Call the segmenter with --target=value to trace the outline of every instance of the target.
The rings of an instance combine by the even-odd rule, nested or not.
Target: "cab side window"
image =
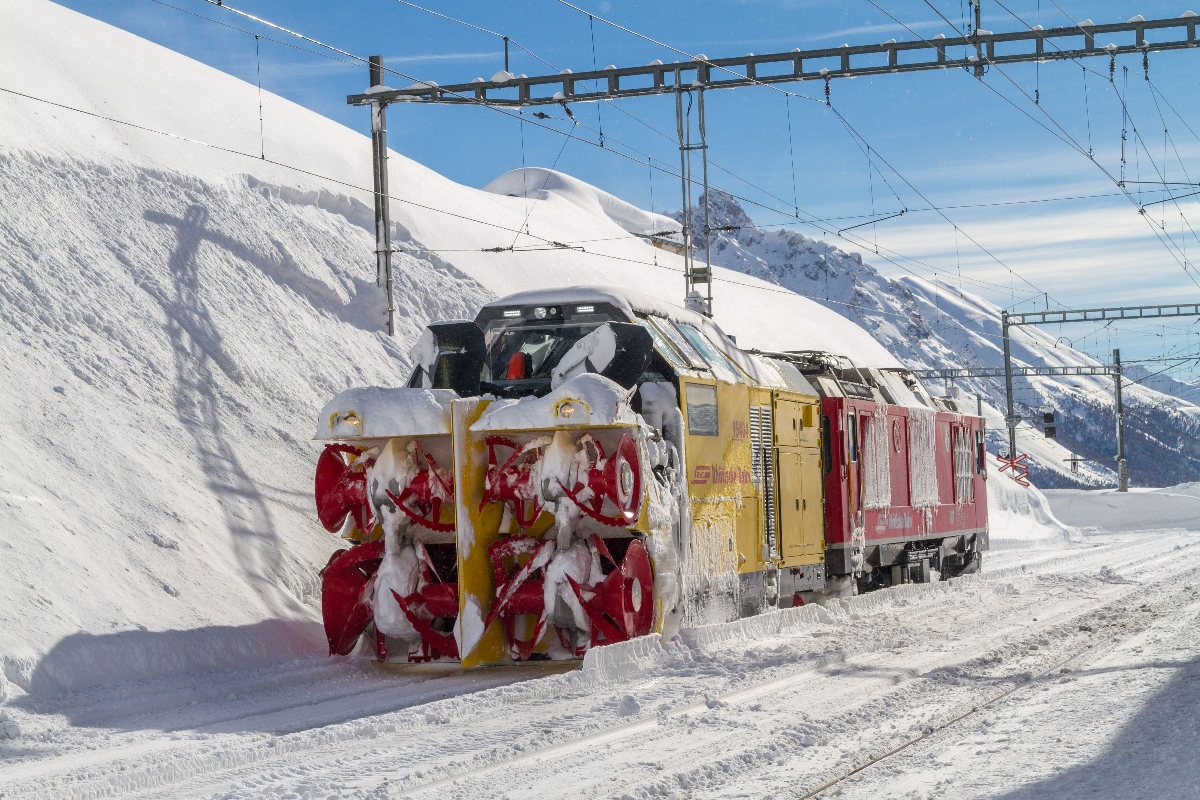
[[[719,436],[719,429],[717,394],[716,387],[708,384],[692,383],[686,383],[686,403],[688,430],[689,435],[704,436]]]

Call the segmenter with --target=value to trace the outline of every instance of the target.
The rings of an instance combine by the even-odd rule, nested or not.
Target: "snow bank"
[[[672,235],[681,236],[682,224],[667,216],[643,210],[611,194],[564,173],[543,168],[534,167],[513,170],[499,176],[483,187],[483,191],[515,197],[544,200],[557,196],[577,204],[582,211],[594,216],[603,214],[629,233],[644,236],[655,234],[664,237]]]
[[[1050,490],[1046,492],[1049,503],[1057,516],[1072,525],[1085,528],[1098,528],[1111,531],[1133,531],[1181,528],[1188,530],[1200,530],[1200,483],[1189,483],[1161,489],[1132,489],[1127,493],[1120,493],[1114,489],[1092,490]]]
[[[22,690],[50,691],[136,677],[162,670],[202,669],[321,654],[316,574],[339,543],[315,522],[311,481],[319,446],[311,443],[313,413],[347,385],[401,385],[410,368],[405,351],[430,318],[468,317],[493,294],[446,263],[401,256],[398,278],[407,305],[398,319],[399,343],[377,333],[380,301],[370,266],[370,207],[315,181],[278,189],[294,172],[6,96],[0,97],[0,430],[0,656],[6,680]],[[39,0],[0,1],[0,65],[5,87],[228,146],[250,145],[258,120],[253,87],[86,17]],[[353,176],[360,154],[369,186],[369,149],[358,135],[298,107],[267,96],[267,114],[290,129],[273,154]]]
[[[1062,541],[1072,534],[1072,530],[1055,516],[1045,494],[1035,486],[1023,487],[1010,478],[1008,472],[1000,473],[996,458],[989,456],[987,463],[988,474],[987,484],[990,546],[994,551]]]
[[[582,668],[585,678],[601,683],[620,683],[636,677],[649,668],[665,661],[668,656],[670,645],[664,646],[661,638],[657,633],[623,642],[590,649],[585,653]]]

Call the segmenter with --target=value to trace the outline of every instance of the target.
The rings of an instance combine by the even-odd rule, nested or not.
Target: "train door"
[[[861,447],[859,417],[856,407],[851,406],[847,408],[845,417],[846,423],[843,427],[845,441],[842,449],[847,466],[847,475],[849,494],[849,516],[851,527],[856,524],[857,516],[862,507],[862,501],[861,492],[862,480],[860,469],[860,451]]]
[[[822,508],[823,489],[820,457],[819,414],[816,404],[777,395],[775,402],[775,435],[778,497],[780,552],[785,564],[810,563],[822,559],[824,552],[824,530]]]

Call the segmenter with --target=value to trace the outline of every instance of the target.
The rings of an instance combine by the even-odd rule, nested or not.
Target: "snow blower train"
[[[431,323],[412,352],[416,367],[406,388],[349,388],[322,409],[316,438],[326,442],[315,472],[316,507],[321,523],[352,546],[335,552],[322,572],[323,616],[331,654],[373,647],[380,659],[459,660],[464,667],[514,660],[579,658],[591,647],[796,605],[830,594],[848,594],[904,582],[943,579],[976,570],[988,544],[983,421],[932,395],[906,370],[864,368],[829,353],[743,351],[706,316],[617,289],[574,289],[520,293],[486,305],[474,320]]]

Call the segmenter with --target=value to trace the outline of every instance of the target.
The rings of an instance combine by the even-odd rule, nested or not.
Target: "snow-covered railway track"
[[[953,752],[953,745],[995,722],[985,717],[1019,716],[1021,704],[1037,704],[1042,710],[1049,700],[1027,697],[1044,682],[1069,681],[1072,674],[1087,673],[1100,674],[1140,668],[1128,665],[1099,667],[1121,650],[1142,651],[1135,643],[1172,637],[1185,640],[1183,648],[1192,657],[1200,656],[1200,647],[1195,642],[1195,624],[1200,618],[1200,573],[1192,566],[1143,587],[1132,615],[1141,617],[1133,625],[1121,624],[1115,631],[992,698],[964,710],[887,751],[873,755],[800,796],[799,800],[832,796],[828,790],[838,787],[836,795],[875,796],[883,783],[894,788],[894,776],[936,752]],[[971,797],[979,792],[970,783],[995,786],[993,776],[973,774],[967,768],[968,781],[960,781],[960,791]],[[1092,704],[1092,713],[1105,717],[1114,698],[1097,697],[1087,689],[1080,691]],[[1141,668],[1169,672],[1184,666],[1186,662],[1162,660]],[[1164,776],[1163,785],[1173,792],[1187,793],[1187,784]],[[1104,769],[1090,764],[1086,770],[1104,782]],[[1041,758],[1059,770],[1068,768],[1044,752]],[[1188,697],[1172,696],[1169,703],[1187,708]],[[1108,795],[1133,796],[1111,785]],[[1182,748],[1194,752],[1195,741],[1183,740]],[[1134,716],[1129,708],[1122,708],[1122,721]],[[1175,759],[1164,752],[1157,755],[1164,763]],[[1100,739],[1099,730],[1091,730],[1089,738]],[[1135,738],[1145,739],[1147,735],[1134,733]],[[1035,710],[1030,713],[1035,716],[1045,711]],[[1043,686],[1043,693],[1053,691]],[[1050,789],[1046,796],[1056,796]],[[1086,788],[1078,787],[1081,796]]]
[[[727,694],[711,688],[703,705],[688,699],[697,684],[705,685],[704,665],[683,665],[673,676],[668,669],[654,672],[651,683],[634,683],[619,690],[636,692],[643,708],[655,703],[670,707],[650,720],[613,719],[611,724],[584,719],[581,725],[563,724],[563,706],[575,703],[539,702],[515,719],[478,718],[471,721],[471,747],[464,747],[460,728],[454,724],[443,736],[432,730],[418,749],[399,743],[386,764],[367,758],[349,758],[345,774],[322,774],[315,786],[352,785],[362,790],[387,784],[391,794],[422,796],[556,795],[562,792],[560,764],[601,761],[623,776],[636,771],[636,752],[654,752],[680,737],[660,720],[679,720],[685,727],[698,717],[722,713],[719,709],[746,706],[749,694],[781,697],[791,685],[798,702],[818,695],[830,701],[830,673],[880,668],[880,664],[854,663],[873,654],[885,662],[888,642],[875,641],[862,648],[840,645],[815,653],[792,650],[775,665],[759,656],[743,671],[764,676],[791,672],[758,684],[752,678]],[[1087,571],[1104,562],[1124,569],[1172,558],[1174,544],[1190,542],[1187,538],[1173,538],[1146,549],[1143,542],[1128,542],[1122,547],[1068,554],[1047,567],[1049,573]],[[1031,616],[1039,614],[1043,624],[1031,633],[1026,623],[998,629],[984,603],[975,617],[960,617],[960,624],[975,623],[983,638],[979,650],[985,652],[1008,639],[1028,638],[1087,610],[1101,598],[1084,596],[1060,613],[1038,612],[1044,599],[1032,594],[1021,610]],[[946,614],[945,604],[912,598],[893,601],[905,605],[910,627],[918,631],[928,620]],[[1010,577],[1023,584],[1039,573],[1016,569],[999,576],[981,575],[975,590],[1003,599]],[[677,763],[718,758],[726,747],[706,742],[691,740],[678,754]],[[918,675],[937,667],[937,661],[918,658],[909,664],[892,666],[885,685],[899,675]],[[578,782],[578,776],[571,774],[572,785],[586,794],[606,794],[611,787]],[[620,709],[619,695],[591,710],[611,719]],[[729,663],[709,669],[720,680],[728,679]],[[912,587],[917,595],[936,594],[944,587]],[[300,781],[323,769],[315,764],[294,777]],[[847,705],[858,701],[859,686],[848,691]],[[231,785],[245,791],[254,784]],[[891,602],[883,592],[877,602]],[[847,683],[862,683],[853,674]]]
[[[750,632],[723,637],[712,631],[692,637],[693,648],[672,644],[659,662],[614,683],[577,672],[530,681],[488,670],[446,677],[379,676],[358,685],[326,670],[307,687],[302,675],[288,677],[295,696],[219,698],[214,693],[193,707],[158,707],[124,720],[98,695],[80,713],[90,728],[69,728],[39,757],[0,770],[0,797],[227,796],[340,793],[345,796],[538,796],[643,794],[721,796],[733,785],[760,794],[785,786],[802,793],[862,762],[863,754],[883,752],[1117,632],[1140,612],[1125,609],[1132,593],[1170,585],[1180,573],[1200,567],[1198,537],[1180,534],[1112,538],[1099,548],[1069,548],[951,584],[906,587],[832,605],[820,621],[812,608],[809,621],[767,636]]]
[[[750,773],[762,771],[761,795],[777,789],[790,770],[797,769],[793,789],[805,786],[821,769],[831,747],[851,755],[874,747],[862,737],[878,724],[911,719],[919,729],[979,702],[995,685],[1020,684],[1024,676],[1063,654],[1074,655],[1073,647],[1093,648],[1097,632],[1112,628],[1101,620],[1114,612],[1086,600],[1106,600],[1119,611],[1132,584],[1108,584],[1107,598],[1087,598],[1046,613],[1043,594],[1029,593],[1034,602],[1020,605],[1037,623],[1019,631],[992,626],[973,642],[962,642],[949,653],[925,654],[910,647],[862,653],[826,667],[822,681],[809,683],[807,673],[770,685],[773,705],[737,703],[735,693],[717,698],[729,710],[710,712],[707,724],[718,724],[725,715],[728,733],[686,742],[696,727],[694,709],[668,716],[653,735],[627,743],[627,750],[656,754],[641,779],[632,778],[640,759],[622,760],[613,745],[590,755],[621,774],[620,789],[605,781],[576,784],[588,796],[629,793],[724,797],[732,779],[742,788]],[[554,782],[522,773],[515,796],[555,796]],[[499,795],[467,774],[457,783],[463,797]],[[1192,552],[1188,565],[1169,570],[1168,584],[1181,572],[1195,570],[1196,554]],[[744,723],[747,717],[765,717],[767,724]],[[395,793],[424,795],[425,786]],[[948,611],[942,603],[929,608],[934,615]],[[1053,647],[1045,645],[1047,636],[1060,637]],[[798,769],[791,763],[798,758],[809,762]],[[1044,651],[1028,657],[1028,646]],[[447,781],[438,781],[439,792],[447,789]],[[663,769],[666,764],[696,766]],[[828,714],[829,707],[843,709],[840,713]],[[836,757],[830,766],[840,765],[844,758]],[[962,620],[978,624],[978,616]],[[835,737],[829,731],[849,732]]]

